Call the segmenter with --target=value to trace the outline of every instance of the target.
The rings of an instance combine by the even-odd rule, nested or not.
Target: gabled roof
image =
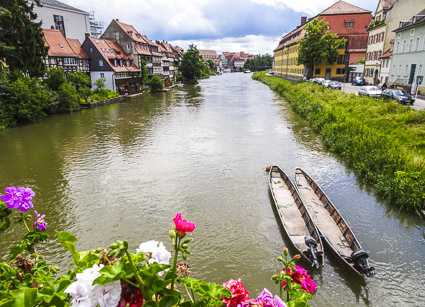
[[[64,9],[84,14],[89,15],[89,13],[82,10],[78,9],[66,4],[59,1],[53,0],[40,0],[40,4],[48,6],[53,7],[60,9]]]
[[[120,66],[116,66],[112,65],[113,60],[121,60],[125,61],[130,59],[125,53],[118,43],[109,40],[87,37],[92,43],[93,45],[107,62],[112,69],[116,72],[136,72],[141,70],[134,65],[130,66],[126,66],[124,63],[122,67]]]
[[[136,29],[131,25],[121,22],[117,19],[115,19],[115,21],[123,30],[125,32],[131,37],[134,41],[147,44],[148,43]]]
[[[380,59],[387,58],[391,57],[392,55],[392,53],[390,49],[389,48],[386,52],[379,57]]]
[[[64,36],[60,30],[52,29],[43,29],[44,38],[46,46],[49,46],[48,56],[67,57],[78,57],[78,54],[73,50]]]
[[[74,52],[75,53],[81,58],[88,59],[90,58],[84,50],[83,50],[81,45],[78,39],[65,38],[70,46]]]
[[[208,55],[214,57],[218,57],[218,55],[215,50],[198,50],[200,55],[202,56],[206,56]]]
[[[317,15],[326,15],[347,14],[358,14],[371,13],[371,11],[366,10],[348,3],[341,0],[340,0],[329,7]]]

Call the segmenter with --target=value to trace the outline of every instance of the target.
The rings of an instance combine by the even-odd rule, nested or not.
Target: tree
[[[1,5],[0,18],[0,59],[5,59],[10,70],[17,70],[32,77],[38,77],[43,76],[45,70],[44,59],[47,55],[48,47],[45,46],[41,26],[41,22],[35,23],[34,21],[37,17],[33,10],[34,5],[40,6],[40,0],[35,0],[31,2],[24,0],[3,0]]]
[[[344,40],[339,38],[336,34],[326,31],[328,24],[324,19],[320,20],[316,18],[305,26],[306,34],[304,38],[300,40],[298,52],[298,65],[304,64],[308,70],[308,78],[312,77],[312,72],[315,64],[324,61],[331,63],[335,62],[338,57],[338,49],[344,44]]]
[[[202,76],[202,72],[206,66],[203,64],[202,59],[195,45],[191,44],[189,48],[183,55],[179,70],[181,73],[185,83],[196,84],[201,77]]]
[[[266,55],[261,55],[257,57],[254,59],[249,59],[245,61],[244,66],[245,69],[249,69],[251,71],[259,71],[269,69],[272,67],[273,58],[268,54],[264,54]]]
[[[62,67],[58,67],[56,68],[52,67],[47,70],[46,78],[42,80],[44,81],[43,82],[50,90],[57,91],[60,87],[65,81],[65,77],[64,72]]]
[[[86,88],[90,86],[91,82],[90,76],[83,72],[78,72],[76,73],[72,73],[68,75],[68,81],[72,83],[71,84],[75,86],[78,91],[81,88]]]
[[[142,60],[140,64],[141,74],[141,84],[147,84],[149,82],[148,77],[148,72],[149,72],[147,67],[146,66],[146,61],[144,60]]]
[[[211,71],[214,71],[215,69],[215,65],[212,59],[208,59],[207,62],[208,66]]]
[[[154,75],[150,81],[149,84],[152,92],[158,92],[163,89],[163,84],[161,79],[158,75]]]
[[[106,83],[106,79],[104,78],[100,78],[98,79],[94,82],[94,86],[95,85],[97,89],[94,91],[101,89],[103,89],[104,88]]]

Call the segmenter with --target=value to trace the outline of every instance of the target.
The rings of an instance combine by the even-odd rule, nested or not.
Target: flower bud
[[[280,256],[278,256],[277,260],[278,258],[278,260],[283,262],[283,258]]]
[[[291,259],[293,260],[297,260],[301,258],[301,256],[302,255],[298,254],[296,255]]]
[[[169,236],[172,238],[174,238],[176,235],[175,231],[171,230],[169,232]]]
[[[283,249],[283,254],[286,256],[288,256],[288,249],[289,248],[285,247]]]
[[[188,247],[188,245],[186,244],[182,244],[182,248],[185,249],[189,248]]]

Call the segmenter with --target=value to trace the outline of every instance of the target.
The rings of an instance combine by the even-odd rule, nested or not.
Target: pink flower
[[[296,265],[295,270],[295,271],[291,268],[288,269],[288,275],[292,277],[292,282],[300,284],[304,290],[308,293],[312,294],[316,289],[316,284],[311,278],[311,277],[303,267],[297,266]],[[286,283],[284,280],[282,283],[282,287],[286,287]]]
[[[263,291],[258,298],[243,302],[242,305],[244,307],[287,307],[287,306],[283,300],[278,296],[276,295],[273,299],[273,297],[272,293],[267,289],[265,287]]]
[[[181,213],[177,213],[176,217],[173,220],[175,224],[176,231],[179,232],[180,232],[180,237],[181,237],[185,236],[186,232],[193,232],[196,227],[195,224],[184,219],[182,221],[182,218]]]
[[[249,294],[248,292],[242,283],[240,279],[236,280],[232,279],[222,284],[232,293],[232,298],[223,298],[223,301],[226,303],[228,307],[232,306],[236,306],[235,307],[239,305],[243,302],[249,300]]]

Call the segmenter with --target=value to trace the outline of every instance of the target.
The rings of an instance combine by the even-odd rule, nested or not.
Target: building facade
[[[126,55],[124,51],[118,43],[109,40],[92,38],[88,33],[82,47],[82,48],[91,59],[90,64],[90,74],[93,87],[95,81],[100,78],[106,79],[106,88],[114,91],[121,92],[130,85],[141,83],[140,70],[134,63],[133,59]]]
[[[43,33],[46,46],[49,46],[48,55],[44,60],[47,67],[62,67],[65,74],[81,72],[89,73],[89,57],[86,52],[82,48],[80,43],[77,39],[65,38],[60,30],[52,29],[43,29]]]
[[[400,21],[407,21],[420,10],[424,7],[424,0],[380,0],[378,3],[374,18],[372,20],[368,28],[368,41],[364,73],[366,82],[370,84],[374,84],[386,82],[385,75],[381,77],[381,61],[380,57],[390,49],[390,43],[395,37],[393,30],[399,27]],[[398,49],[406,48],[406,45],[403,46],[403,41],[394,43],[394,52]]]
[[[394,30],[396,38],[395,37],[394,46],[404,46],[393,49],[389,80],[389,85],[397,87],[402,87],[411,92],[416,93],[417,85],[419,93],[425,93],[424,81],[418,84],[418,76],[424,76],[425,70],[425,8],[414,16],[407,22],[400,22],[399,27]]]
[[[356,68],[349,65],[355,65],[359,60],[365,56],[367,36],[366,28],[372,18],[371,12],[355,6],[343,1],[338,1],[317,15],[307,20],[306,16],[301,18],[301,24],[295,29],[283,37],[274,51],[274,75],[292,80],[297,80],[308,74],[314,77],[322,77],[327,79],[344,80],[348,79],[349,71]],[[338,51],[339,55],[337,61],[333,63],[322,62],[315,65],[312,72],[307,72],[302,65],[298,65],[297,60],[298,56],[299,42],[306,35],[305,26],[315,18],[324,19],[328,24],[328,30],[333,33],[344,39],[345,43]]]
[[[53,28],[61,31],[64,37],[76,38],[82,43],[85,39],[85,33],[90,33],[90,28],[89,13],[55,0],[40,0],[41,8],[35,5],[33,10],[38,16],[35,22],[42,22],[42,28]]]

